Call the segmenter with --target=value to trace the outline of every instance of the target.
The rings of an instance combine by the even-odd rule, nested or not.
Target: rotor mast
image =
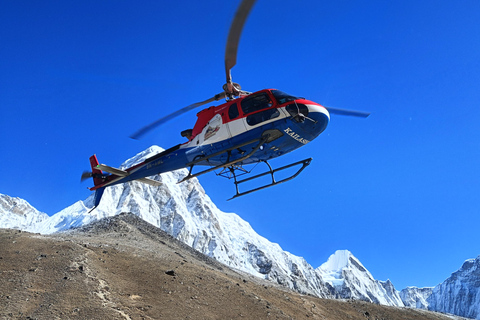
[[[225,57],[226,84],[223,86],[226,96],[231,99],[242,94],[247,94],[247,92],[241,90],[241,86],[239,84],[232,81],[231,70],[236,64],[238,48],[239,42],[243,27],[250,12],[256,0],[243,0],[239,6],[236,13],[230,28],[226,46]]]

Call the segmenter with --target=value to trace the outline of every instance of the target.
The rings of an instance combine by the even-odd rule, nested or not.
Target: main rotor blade
[[[146,126],[142,128],[129,137],[138,140],[145,134],[151,130],[164,123],[182,114],[201,106],[205,104],[225,98],[226,94],[223,92],[218,94],[211,98],[204,101],[195,103],[178,110],[166,116],[161,118]]]
[[[352,110],[333,108],[329,107],[325,107],[329,112],[330,113],[340,115],[350,116],[354,116],[358,117],[367,118],[370,114],[371,113],[365,112]]]
[[[240,36],[245,22],[251,9],[257,0],[243,0],[239,6],[236,13],[233,21],[230,28],[228,37],[227,42],[225,56],[225,66],[227,83],[231,82],[231,78],[230,69],[236,65],[237,52]]]

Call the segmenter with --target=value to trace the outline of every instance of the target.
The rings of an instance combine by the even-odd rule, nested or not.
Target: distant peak
[[[340,270],[348,266],[349,264],[350,258],[354,256],[352,254],[350,251],[346,250],[338,250],[328,258],[327,262],[326,262],[320,266],[320,269],[327,271],[331,271]]]
[[[122,169],[130,167],[143,161],[147,158],[156,154],[160,153],[165,150],[159,146],[153,145],[140,152],[134,156],[125,161],[120,167]]]
[[[468,271],[476,266],[480,266],[480,256],[479,256],[475,259],[469,259],[465,260],[465,261],[462,266],[458,271]]]

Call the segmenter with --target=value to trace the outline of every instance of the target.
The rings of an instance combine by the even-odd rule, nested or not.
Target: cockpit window
[[[282,104],[287,102],[292,101],[299,99],[299,98],[288,94],[279,90],[273,90],[271,91],[278,103],[278,104]]]
[[[248,114],[257,111],[271,107],[273,104],[267,93],[263,92],[264,93],[260,93],[253,96],[249,96],[243,99],[241,103],[241,107],[244,114]]]

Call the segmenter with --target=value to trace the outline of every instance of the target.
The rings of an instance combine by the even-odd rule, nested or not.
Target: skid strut
[[[193,178],[218,169],[222,168],[226,168],[231,166],[237,163],[245,160],[249,158],[269,139],[268,135],[259,139],[255,139],[247,142],[219,152],[212,154],[208,156],[202,157],[187,164],[187,166],[190,166],[189,173],[186,177],[177,183],[180,183]],[[223,154],[250,144],[255,142],[259,143],[246,155],[238,159],[231,161],[225,163],[211,168],[194,174],[192,172],[194,165],[200,162],[205,161],[213,157]]]
[[[273,169],[267,161],[261,161],[266,163],[269,169],[269,170],[263,173],[238,181],[237,182],[236,176],[234,172],[235,169],[232,168],[232,171],[236,188],[236,194],[231,198],[227,200],[230,200],[254,192],[276,185],[286,182],[298,176],[311,162],[313,158],[309,158],[275,169]],[[238,185],[242,183],[256,179],[264,176],[269,174],[271,175],[272,183],[268,184],[243,192],[239,192]],[[279,181],[275,181],[274,173],[297,165],[301,165],[300,169],[292,175]]]
[[[180,183],[218,169],[229,169],[234,179],[234,183],[236,188],[236,194],[231,198],[229,200],[257,191],[286,182],[298,176],[311,162],[313,158],[310,158],[287,165],[273,170],[269,163],[265,160],[260,161],[267,164],[269,170],[263,173],[241,180],[237,180],[237,176],[234,171],[239,169],[236,164],[249,158],[257,152],[263,144],[277,139],[279,135],[273,131],[263,134],[261,138],[255,139],[249,141],[207,156],[199,157],[186,165],[190,167],[188,175],[177,183]],[[224,154],[225,153],[229,154],[228,160],[224,163],[199,172],[194,174],[192,172],[194,166],[202,162],[207,161],[211,158]],[[270,174],[272,181],[271,183],[246,191],[240,193],[238,186],[239,184],[265,176]],[[254,143],[257,143],[253,149],[247,154],[233,161],[229,161],[231,151]],[[292,175],[277,182],[274,175],[277,172],[298,165],[302,166]]]

